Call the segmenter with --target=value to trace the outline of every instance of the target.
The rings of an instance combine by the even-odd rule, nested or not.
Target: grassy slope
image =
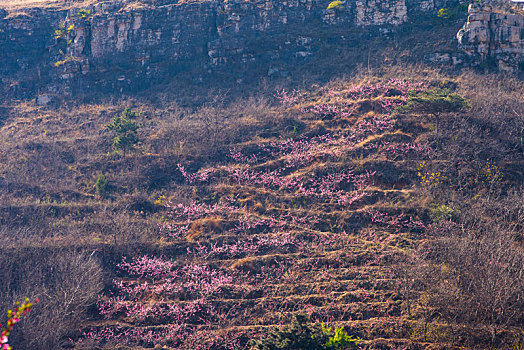
[[[218,316],[199,321],[184,316],[174,324],[188,323],[211,337],[209,330],[256,332],[269,326],[288,322],[292,313],[301,311],[310,315],[312,321],[339,322],[351,334],[361,336],[369,346],[428,346],[435,341],[447,349],[454,339],[448,325],[434,322],[432,332],[424,334],[422,313],[408,317],[397,287],[396,266],[411,249],[427,239],[416,225],[392,225],[371,218],[371,211],[427,222],[427,192],[421,192],[416,168],[427,156],[423,152],[395,155],[386,151],[383,141],[394,145],[425,144],[434,134],[434,120],[428,115],[392,115],[391,128],[362,131],[362,126],[384,118],[383,101],[398,101],[397,92],[392,91],[354,98],[346,91],[354,84],[382,84],[392,77],[408,77],[413,81],[428,81],[422,77],[435,72],[416,69],[415,71],[389,72],[380,78],[369,76],[348,82],[333,83],[331,87],[313,88],[294,103],[283,105],[262,99],[252,99],[221,108],[216,100],[194,111],[166,102],[161,105],[133,100],[124,103],[144,112],[141,150],[124,159],[110,153],[111,135],[103,128],[124,104],[86,105],[71,109],[47,110],[20,103],[8,107],[9,117],[2,127],[2,231],[4,244],[54,247],[63,246],[108,251],[106,270],[117,271],[115,279],[131,286],[147,281],[114,268],[122,256],[154,255],[173,260],[176,266],[206,265],[234,279],[212,294],[158,294],[146,291],[124,303],[142,307],[143,316],[115,312],[108,320],[93,321],[92,326],[108,325],[130,327],[138,332],[153,330],[159,338],[137,343],[176,346],[176,337],[167,338],[163,332],[170,329],[175,316],[153,316],[147,307],[165,308],[198,299],[217,310]],[[296,187],[285,188],[270,184],[238,183],[223,170],[209,182],[189,184],[176,166],[183,163],[189,173],[222,165],[259,173],[281,169],[283,179],[317,177],[353,170],[355,174],[375,173],[362,192],[365,196],[351,204],[337,204],[340,193],[320,197],[301,194]],[[172,236],[158,226],[170,214],[161,195],[175,203],[231,203],[231,208],[194,218],[187,233]],[[259,151],[264,144],[272,147],[290,138],[309,144],[321,135],[330,136],[331,142],[321,141],[313,151],[300,147],[271,155]],[[456,80],[465,95],[469,93],[479,101],[498,89],[487,90],[476,85],[477,76],[464,76]],[[334,102],[349,109],[348,115],[331,117],[312,112],[309,108]],[[94,181],[99,173],[104,173],[110,184],[107,196],[102,199],[94,194]],[[186,249],[212,245],[226,248],[219,254],[188,254]],[[261,159],[253,162],[236,161],[227,155],[230,148],[240,150],[247,157],[254,153]],[[517,166],[507,159],[504,167],[518,171],[508,181],[522,182]],[[232,254],[232,247],[246,242],[255,247]],[[303,163],[291,167],[288,161],[308,155]],[[249,277],[267,271],[266,280],[254,281]],[[237,225],[257,222],[259,226],[237,230]],[[287,214],[288,220],[274,227],[268,226],[268,222],[281,220]],[[343,183],[341,188],[353,191],[351,183]],[[349,135],[357,135],[353,142],[346,142]],[[165,279],[157,279],[156,285],[164,285]]]

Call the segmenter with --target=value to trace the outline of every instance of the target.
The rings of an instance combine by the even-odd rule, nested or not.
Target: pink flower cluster
[[[339,89],[328,88],[324,90],[325,95],[335,100],[335,102],[317,105],[304,110],[311,112],[323,119],[343,119],[352,116],[356,110],[357,104],[345,102],[340,102],[340,98],[350,99],[355,101],[383,96],[378,102],[383,112],[389,114],[398,106],[405,104],[409,93],[423,90],[427,87],[427,83],[414,83],[398,79],[391,79],[385,83],[379,84],[373,84],[369,82],[359,85],[353,84],[347,88]]]
[[[325,93],[330,97],[343,96],[354,100],[382,96],[388,97],[389,96],[394,96],[407,97],[410,92],[414,92],[421,91],[427,88],[428,84],[424,82],[412,82],[400,79],[390,79],[388,82],[375,84],[368,81],[368,82],[358,85],[353,84],[346,88],[342,89],[336,89],[330,88],[324,89]]]
[[[191,223],[198,219],[211,216],[227,218],[230,223],[230,227],[229,232],[233,234],[249,234],[265,232],[269,232],[276,229],[286,229],[300,227],[307,229],[311,229],[320,221],[317,217],[307,214],[299,216],[289,213],[276,216],[268,214],[264,216],[260,216],[254,213],[246,213],[241,207],[237,205],[229,197],[226,201],[221,201],[211,205],[207,204],[192,202],[185,204],[180,203],[176,204],[168,203],[167,206],[170,210],[168,213],[168,219],[161,226],[162,232],[172,238],[183,239],[189,232]]]
[[[356,174],[351,170],[330,173],[316,176],[311,174],[307,174],[302,176],[283,176],[281,170],[267,171],[263,172],[237,168],[232,170],[231,179],[236,183],[247,185],[254,185],[277,190],[290,192],[299,197],[311,199],[318,199],[332,201],[336,202],[340,205],[348,206],[357,200],[367,195],[365,191],[372,183],[373,173]]]
[[[298,250],[303,251],[307,251],[307,242],[297,240],[296,237],[288,233],[280,235],[275,234],[267,235],[260,235],[250,236],[242,240],[238,240],[230,242],[215,242],[208,245],[200,243],[194,248],[189,251],[197,257],[208,260],[217,259],[228,259],[243,258],[247,256],[253,256],[271,251],[278,250],[280,253]]]
[[[349,118],[354,115],[357,110],[358,106],[354,104],[345,102],[335,102],[331,103],[319,104],[303,109],[303,112],[310,112],[321,119],[325,120],[340,119],[345,119]]]
[[[201,169],[196,173],[192,174],[186,171],[185,167],[178,163],[178,169],[183,176],[189,184],[194,184],[205,183],[209,181],[212,177],[216,176],[220,169],[218,168],[207,168]]]
[[[25,298],[25,301],[21,302],[16,302],[16,307],[12,310],[7,310],[7,318],[6,327],[2,329],[2,324],[0,324],[0,330],[1,328],[0,337],[0,350],[12,350],[12,348],[9,344],[9,337],[15,325],[20,321],[23,316],[30,312],[34,304],[34,303],[30,302],[28,298]],[[35,303],[39,302],[39,299],[35,299]]]
[[[168,218],[162,225],[163,232],[169,236],[175,238],[182,238],[188,234],[191,223],[198,219],[211,216],[218,215],[225,213],[234,213],[239,209],[225,201],[221,201],[211,205],[203,203],[191,202],[188,204],[176,203],[178,204],[168,203],[165,205],[169,209]]]
[[[139,278],[138,281],[126,282],[119,280],[114,282],[114,297],[110,297],[105,300],[101,299],[98,304],[100,313],[107,318],[123,315],[129,322],[140,323],[159,323],[167,318],[173,323],[203,322],[203,318],[216,316],[213,306],[206,301],[213,297],[219,296],[221,292],[233,283],[233,275],[205,264],[191,264],[178,267],[174,261],[151,257],[143,256],[130,262],[124,260],[119,266],[122,272]],[[150,304],[143,301],[154,298],[155,302]]]
[[[374,116],[372,117],[367,117],[359,121],[355,126],[355,131],[362,135],[371,135],[393,130],[394,124],[390,117],[382,116]]]
[[[250,164],[254,164],[258,162],[259,161],[259,157],[256,153],[252,153],[249,155],[244,155],[240,149],[235,148],[231,148],[229,151],[229,157],[239,163]]]

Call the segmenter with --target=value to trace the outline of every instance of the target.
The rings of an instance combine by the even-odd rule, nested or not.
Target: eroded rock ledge
[[[502,71],[514,73],[524,69],[524,15],[503,13],[497,12],[493,6],[488,4],[484,5],[479,3],[469,5],[469,16],[467,21],[463,28],[458,32],[457,36],[460,46],[468,55],[472,64],[476,65],[494,63]]]

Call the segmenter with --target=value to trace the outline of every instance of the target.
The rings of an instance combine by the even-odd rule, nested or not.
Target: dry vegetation
[[[422,67],[390,68],[291,92],[276,99],[274,93],[236,100],[214,97],[196,107],[182,107],[169,98],[152,100],[134,98],[110,103],[65,105],[53,110],[16,102],[4,107],[7,116],[0,128],[0,231],[1,247],[0,309],[22,295],[41,298],[17,334],[22,349],[56,349],[74,338],[76,348],[163,347],[167,348],[242,349],[250,338],[261,337],[275,326],[289,323],[295,313],[307,314],[309,321],[343,325],[348,333],[363,338],[364,349],[424,348],[520,348],[524,329],[524,273],[523,232],[524,126],[523,83],[513,79],[467,73],[453,77]],[[125,106],[140,112],[139,146],[125,158],[111,151],[112,135],[105,127]],[[441,108],[435,113],[417,107],[393,110],[396,104],[404,104],[405,88],[460,94],[470,105],[453,111]],[[95,181],[100,173],[109,181],[104,192],[96,190]],[[161,272],[154,276],[138,261],[148,261]],[[193,314],[184,307],[197,304],[201,309]]]
[[[58,8],[63,9],[90,6],[100,1],[98,0],[79,0],[75,1],[63,0],[0,0],[0,7],[9,10],[14,10],[25,9],[33,7],[44,8]]]

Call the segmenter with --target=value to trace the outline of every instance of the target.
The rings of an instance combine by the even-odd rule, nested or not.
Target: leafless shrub
[[[41,249],[3,250],[0,255],[0,310],[6,310],[12,307],[16,300],[22,300],[26,297],[33,299],[40,298],[39,302],[15,330],[10,338],[15,348],[31,350],[36,349],[43,350],[60,348],[65,337],[78,330],[84,323],[89,310],[102,288],[102,270],[97,261],[88,254],[71,252],[52,252]]]
[[[524,326],[524,249],[522,242],[524,219],[524,198],[521,191],[513,193],[506,198],[490,199],[470,206],[471,211],[462,214],[459,222],[442,222],[434,225],[432,229],[438,238],[420,247],[417,255],[406,266],[400,282],[399,291],[406,301],[407,310],[410,315],[415,308],[426,323],[441,317],[451,324],[464,324],[474,328],[488,330],[492,344],[498,342],[501,331],[511,326],[520,327]]]
[[[519,164],[524,160],[524,106],[521,100],[524,89],[523,83],[513,78],[501,79],[486,77],[471,73],[464,73],[458,79],[457,92],[468,99],[470,107],[462,113],[451,113],[443,116],[440,127],[433,132],[430,141],[435,151],[433,155],[438,164],[438,170],[448,176],[448,183],[432,193],[435,197],[447,197],[457,194],[449,190],[450,185],[463,196],[470,198],[483,193],[492,196],[504,191],[508,188],[521,185],[522,168]]]
[[[251,98],[227,104],[223,96],[216,96],[192,112],[178,107],[173,107],[163,121],[156,122],[156,130],[151,139],[151,145],[155,152],[169,154],[179,159],[188,157],[195,158],[208,159],[219,156],[224,153],[233,142],[241,142],[248,139],[255,133],[267,127],[273,126],[277,117],[273,108],[265,98]]]

